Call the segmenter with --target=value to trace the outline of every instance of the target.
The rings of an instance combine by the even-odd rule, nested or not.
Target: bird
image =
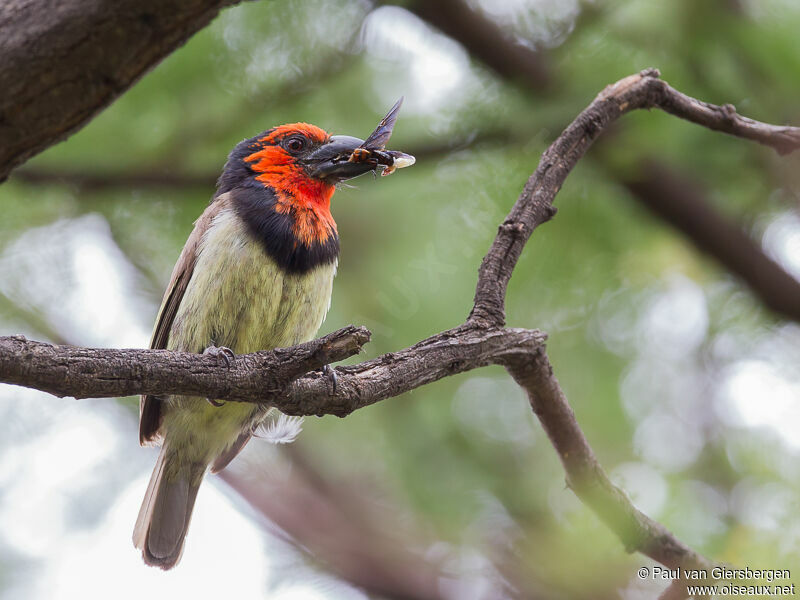
[[[236,355],[294,345],[313,339],[329,309],[340,246],[337,228],[329,207],[337,184],[368,172],[387,171],[413,163],[413,157],[394,151],[382,151],[394,127],[402,97],[366,140],[344,135],[331,135],[319,127],[301,122],[274,127],[239,143],[231,151],[217,183],[216,193],[194,226],[174,268],[157,317],[150,348],[210,354],[229,367]],[[140,400],[139,440],[141,445],[158,444],[162,446],[134,527],[133,540],[146,564],[169,570],[180,560],[198,490],[207,470],[218,472],[229,464],[268,416],[269,406],[174,395],[143,395]]]

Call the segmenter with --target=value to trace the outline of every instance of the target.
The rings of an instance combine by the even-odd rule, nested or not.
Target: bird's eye
[[[295,136],[289,138],[284,142],[284,146],[289,152],[296,153],[300,152],[305,149],[306,145],[306,141],[304,138]]]

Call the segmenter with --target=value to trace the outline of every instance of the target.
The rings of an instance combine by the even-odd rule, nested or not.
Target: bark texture
[[[21,336],[0,337],[0,378],[3,383],[23,385],[59,396],[71,396],[77,398],[100,397],[116,397],[140,394],[175,394],[201,396],[218,399],[254,401],[283,393],[290,382],[309,371],[357,354],[371,336],[367,328],[350,326],[321,338],[294,347],[237,356],[230,365],[214,356],[162,350],[122,349],[95,349],[30,341]]]
[[[150,69],[210,22],[222,8],[239,0],[50,0],[6,0],[0,4],[0,165],[0,181],[4,181],[13,168],[77,130],[126,90]]]

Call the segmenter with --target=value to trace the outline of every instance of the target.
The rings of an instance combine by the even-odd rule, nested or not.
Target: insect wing
[[[395,104],[368,138],[361,147],[371,150],[383,150],[391,135],[401,106],[404,98],[402,96]]]

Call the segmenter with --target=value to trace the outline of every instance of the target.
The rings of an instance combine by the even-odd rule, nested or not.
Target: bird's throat
[[[330,200],[333,190],[324,195],[303,193],[297,195],[279,191],[272,187],[259,185],[234,190],[231,195],[233,207],[251,235],[278,265],[289,272],[304,273],[321,265],[335,263],[339,250],[339,242],[335,223],[330,213]]]
[[[313,182],[320,185],[296,185],[289,191],[276,189],[276,201],[275,208],[276,212],[289,216],[293,221],[292,230],[298,242],[308,247],[318,244],[323,244],[331,237],[337,235],[337,227],[330,211],[330,201],[334,191],[334,187],[321,182]]]
[[[275,211],[288,216],[293,219],[293,232],[298,242],[309,247],[315,244],[324,243],[332,236],[337,234],[336,225],[330,211],[330,201],[335,189],[333,185],[321,180],[309,177],[301,167],[278,146],[268,146],[244,158],[256,175],[255,179],[274,192],[276,201]]]

